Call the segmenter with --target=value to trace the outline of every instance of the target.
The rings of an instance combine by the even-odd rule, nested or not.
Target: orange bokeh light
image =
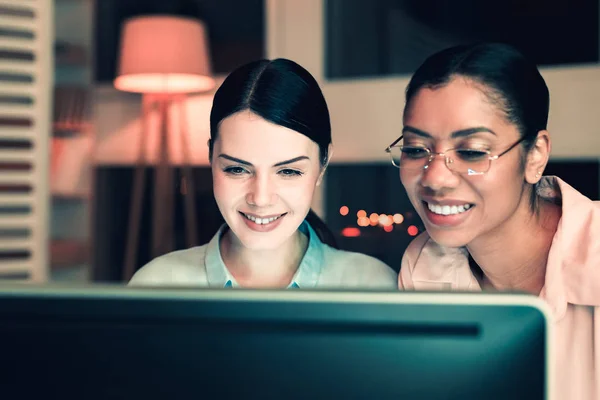
[[[379,224],[384,225],[382,226],[387,226],[392,224],[392,220],[391,219],[388,215],[384,214],[380,214],[379,217]]]
[[[391,232],[393,229],[393,225],[385,225],[383,229],[387,232]]]
[[[360,218],[366,217],[366,215],[367,215],[365,210],[359,210],[357,213],[357,217]]]
[[[365,216],[363,217],[358,218],[357,223],[360,226],[364,227],[369,226],[369,219]]]
[[[394,213],[393,219],[394,223],[399,224],[401,224],[404,220],[404,218],[402,214],[396,213],[395,215]]]
[[[343,237],[356,237],[360,236],[361,233],[359,228],[353,227],[347,227],[343,229],[341,233]]]
[[[346,216],[349,212],[349,208],[346,206],[342,206],[339,211],[342,216]]]
[[[416,226],[412,225],[407,228],[408,235],[409,234],[411,236],[416,236],[419,232],[418,228]]]

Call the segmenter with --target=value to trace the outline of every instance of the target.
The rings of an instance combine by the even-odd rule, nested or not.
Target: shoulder
[[[570,304],[600,306],[600,202],[591,200],[558,178],[554,178],[560,189],[560,199],[562,203],[562,214],[549,252],[546,273],[546,287],[548,299],[560,292]]]
[[[129,286],[142,285],[191,285],[206,284],[206,270],[204,260],[207,246],[205,245],[188,249],[175,251],[156,258],[138,270],[129,282]]]
[[[324,246],[324,256],[323,281],[329,281],[336,280],[340,281],[340,286],[347,287],[359,287],[382,288],[397,289],[397,273],[386,264],[376,258],[360,253],[335,249],[329,246]]]

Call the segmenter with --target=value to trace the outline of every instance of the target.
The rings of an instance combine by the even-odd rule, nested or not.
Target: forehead
[[[257,164],[262,162],[267,163],[275,162],[303,155],[311,157],[318,149],[318,145],[306,136],[294,130],[272,123],[249,111],[243,111],[232,115],[223,120],[219,127],[219,137],[215,144],[215,150],[220,153],[224,153]]]
[[[494,104],[488,95],[484,93],[488,90],[481,85],[470,80],[462,78],[455,78],[444,86],[433,88],[423,88],[418,91],[411,101],[411,103],[404,116],[404,124],[418,128],[430,133],[436,137],[449,135],[453,131],[480,126],[487,127],[495,131],[504,128],[509,128],[499,104]]]

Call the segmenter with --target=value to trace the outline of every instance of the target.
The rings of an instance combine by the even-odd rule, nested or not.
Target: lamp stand
[[[175,201],[174,170],[169,158],[169,138],[177,132],[171,132],[170,115],[171,110],[175,112],[179,122],[178,134],[182,151],[182,177],[181,192],[184,204],[186,246],[191,247],[197,245],[197,220],[195,206],[195,189],[190,157],[187,117],[185,107],[185,95],[155,94],[144,94],[143,99],[141,125],[141,131],[129,212],[128,230],[123,271],[123,281],[129,281],[135,272],[139,242],[139,235],[143,200],[145,188],[145,175],[148,164],[146,149],[148,130],[148,120],[152,112],[156,110],[159,117],[158,155],[154,177],[154,185],[152,205],[151,257],[155,258],[174,250],[175,246],[174,217]]]

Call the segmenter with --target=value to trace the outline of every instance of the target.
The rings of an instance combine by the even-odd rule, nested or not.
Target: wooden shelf
[[[52,239],[50,242],[50,261],[51,269],[53,270],[70,268],[87,263],[89,260],[89,247],[87,241],[66,239]]]
[[[54,122],[53,125],[53,137],[60,138],[69,138],[84,135],[91,131],[92,124],[84,122]]]
[[[59,85],[54,88],[53,136],[61,137],[70,137],[77,136],[90,130],[92,126],[91,119],[91,97],[90,90],[87,86],[73,85]]]
[[[85,193],[71,193],[51,192],[51,200],[58,202],[84,202],[89,201],[89,195]]]
[[[88,59],[87,52],[83,46],[61,41],[57,41],[54,46],[55,52],[55,66],[59,67],[64,66],[75,67],[73,66],[82,67],[88,67]]]
[[[54,122],[53,127],[54,131],[85,131],[89,130],[92,126],[92,124],[87,122]]]

